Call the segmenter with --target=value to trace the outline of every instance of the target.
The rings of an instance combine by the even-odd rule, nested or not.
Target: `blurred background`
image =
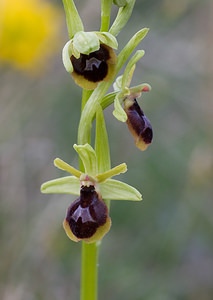
[[[111,149],[112,166],[126,161],[129,171],[119,178],[134,186],[142,192],[144,200],[140,203],[112,201],[111,208],[112,228],[103,241],[100,253],[99,280],[99,299],[124,300],[213,300],[213,201],[213,100],[213,2],[205,0],[137,0],[132,16],[125,29],[118,37],[119,52],[135,32],[144,27],[150,27],[150,32],[138,48],[147,52],[137,65],[132,85],[147,81],[152,87],[152,91],[143,95],[138,101],[153,125],[154,135],[153,142],[144,153],[137,149],[126,125],[116,120],[112,114],[113,107],[106,109],[105,114]],[[0,0],[0,258],[0,300],[14,300],[79,299],[80,277],[80,256],[81,244],[70,242],[61,226],[68,206],[75,197],[68,195],[44,195],[40,193],[40,185],[45,181],[65,175],[53,166],[54,157],[59,157],[77,167],[77,156],[72,146],[76,143],[80,109],[81,89],[75,85],[71,77],[65,70],[61,61],[61,50],[68,39],[62,1],[28,0]],[[98,30],[100,26],[100,0],[81,0],[76,3],[87,30]],[[113,6],[112,21],[118,10]]]

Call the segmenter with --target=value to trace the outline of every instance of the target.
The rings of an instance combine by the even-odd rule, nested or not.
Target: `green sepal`
[[[64,47],[62,51],[62,60],[65,68],[68,73],[72,73],[73,71],[73,65],[72,65],[70,57],[72,56],[72,52],[71,45],[72,41],[71,40],[67,42]]]
[[[88,144],[82,145],[78,145],[74,144],[74,148],[79,155],[79,156],[83,163],[85,169],[85,173],[91,175],[91,176],[95,176],[97,173],[97,163],[96,154],[93,148],[87,143]]]
[[[108,179],[104,182],[99,184],[100,191],[103,198],[104,199],[119,200],[123,200],[138,201],[142,200],[142,196],[138,190],[131,186],[127,184],[117,180],[112,179]]]
[[[73,48],[77,50],[80,53],[88,55],[93,52],[98,50],[100,47],[100,42],[97,36],[94,32],[87,32],[81,31],[76,33],[73,39]]]
[[[118,120],[122,122],[126,122],[127,120],[127,115],[123,108],[122,107],[121,102],[120,104],[120,100],[119,98],[122,97],[121,99],[123,101],[124,98],[122,96],[122,93],[120,93],[116,95],[114,102],[114,109],[113,113],[114,117],[118,119]]]
[[[98,173],[101,173],[106,171],[110,169],[111,165],[110,158],[110,152],[109,148],[108,137],[104,118],[103,111],[100,104],[98,104],[96,110],[96,129],[95,146],[95,150],[97,159],[97,163]]]
[[[138,50],[134,55],[129,61],[125,69],[124,73],[122,77],[122,90],[126,87],[128,87],[131,81],[135,67],[136,62],[143,56],[144,56],[145,52],[144,50]]]
[[[138,190],[131,186],[127,184],[117,180],[112,179],[108,179],[104,182],[99,184],[99,188],[103,199],[108,200],[121,200],[138,201],[142,200],[142,196]],[[64,177],[48,181],[42,184],[41,188],[41,192],[46,194],[47,193],[63,193],[67,194],[80,195],[80,182],[75,176],[71,176]]]
[[[80,183],[79,179],[74,176],[67,176],[65,177],[64,177],[48,181],[42,184],[41,188],[41,192],[44,193],[63,193],[76,195],[80,195]]]
[[[106,45],[114,49],[117,49],[118,48],[118,44],[117,39],[113,35],[108,32],[95,32],[101,42]]]

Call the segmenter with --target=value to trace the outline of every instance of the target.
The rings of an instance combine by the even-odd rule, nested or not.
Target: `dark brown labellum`
[[[95,190],[94,186],[81,186],[80,197],[73,202],[68,209],[66,219],[73,234],[79,239],[86,239],[92,237],[95,233],[99,227],[105,224],[108,216],[108,209],[106,205],[99,195]]]
[[[108,49],[102,45],[100,45],[100,49],[87,55],[82,53],[78,59],[73,56],[72,55],[71,60],[75,72],[80,75],[83,75],[87,80],[95,82],[101,81],[106,77],[108,70],[107,60],[108,60],[110,56],[109,55]]]
[[[128,126],[136,141],[136,145],[142,150],[146,150],[146,145],[150,144],[152,142],[153,134],[152,127],[149,120],[148,119],[144,114],[144,113],[138,104],[135,98],[132,103],[133,104],[129,104],[130,99],[129,101],[128,99],[128,107],[124,105],[124,108],[126,112],[128,117],[127,122]]]

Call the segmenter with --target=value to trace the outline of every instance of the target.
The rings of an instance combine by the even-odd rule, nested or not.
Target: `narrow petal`
[[[48,181],[42,184],[41,188],[41,192],[44,193],[64,193],[68,194],[79,195],[80,193],[80,183],[79,179],[73,176],[68,176],[64,177]]]
[[[103,173],[96,175],[96,178],[99,183],[100,183],[107,180],[107,179],[120,174],[123,173],[125,173],[127,171],[127,167],[126,163],[123,163]]]
[[[80,177],[82,173],[68,164],[62,160],[58,158],[57,157],[54,161],[54,165],[60,169],[68,172],[75,176],[75,177],[80,178]]]
[[[99,185],[101,194],[102,194],[103,199],[119,200],[123,200],[138,201],[142,200],[142,196],[138,190],[131,186],[127,184],[116,180],[110,179],[107,180]]]

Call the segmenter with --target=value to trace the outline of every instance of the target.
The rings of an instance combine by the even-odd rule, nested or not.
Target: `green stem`
[[[112,4],[112,0],[101,0],[101,27],[100,31],[105,32],[107,32],[109,28],[110,20],[111,8]]]
[[[98,288],[98,256],[99,248],[98,243],[93,243],[89,244],[84,242],[82,242],[82,246],[81,269],[81,292],[80,299],[83,300],[97,300]],[[94,90],[86,90],[84,89],[82,93],[82,103],[81,110],[83,111],[86,104],[93,91]],[[79,160],[79,169],[84,172],[84,168],[83,164],[81,160]],[[91,132],[87,130],[87,142],[90,143],[90,138]]]
[[[82,94],[82,101],[81,112],[82,112],[86,103],[91,95],[93,91],[94,90],[89,90],[83,89]]]
[[[104,100],[103,107],[108,104],[110,104],[115,94],[116,93],[111,93],[108,97],[104,97],[108,89],[112,83],[115,77],[109,82],[104,82],[100,83],[96,89],[92,92],[83,91],[83,95],[82,112],[78,130],[78,144],[83,145],[90,142],[90,138],[92,126],[93,119],[97,109],[97,105],[101,104],[103,98]],[[98,247],[96,243],[88,244],[82,241],[82,252],[81,285],[81,300],[97,300],[97,277],[98,269],[97,271],[98,259]],[[116,76],[134,49],[147,33],[148,29],[143,29],[134,35],[121,52],[118,57],[116,68]]]
[[[81,300],[97,300],[97,285],[98,269],[97,271],[98,263],[98,252],[99,248],[98,243],[94,243],[88,244],[84,242],[82,242],[82,257],[81,278]]]

